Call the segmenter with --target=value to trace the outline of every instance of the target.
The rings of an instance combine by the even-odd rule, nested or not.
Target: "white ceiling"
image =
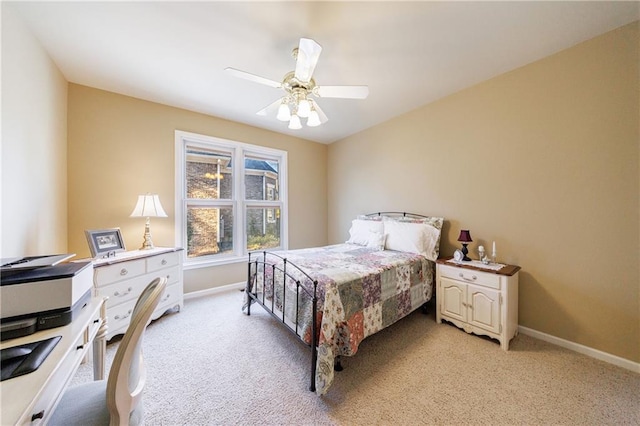
[[[492,77],[532,62],[640,18],[640,2],[386,2],[28,2],[11,4],[41,42],[68,81],[130,96],[199,112],[323,143],[330,143]],[[296,67],[291,52],[301,37],[312,38],[324,47],[314,77],[318,85],[369,85],[370,94],[367,100],[321,99],[317,101],[330,120],[319,127],[289,130],[286,123],[254,114],[280,97],[281,90],[236,78],[224,71],[224,67],[233,67],[277,81]]]

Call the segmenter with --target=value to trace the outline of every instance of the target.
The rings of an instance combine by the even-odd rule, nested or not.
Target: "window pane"
[[[265,159],[254,157],[245,157],[245,200],[279,200],[279,164],[277,160]]]
[[[191,258],[216,254],[233,253],[233,208],[187,207],[187,257]]]
[[[280,208],[247,208],[247,248],[249,251],[273,248],[280,246]]]
[[[232,199],[232,191],[231,154],[225,152],[196,147],[187,147],[186,178],[187,198],[196,199]]]

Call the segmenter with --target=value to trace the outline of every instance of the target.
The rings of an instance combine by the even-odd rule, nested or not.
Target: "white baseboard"
[[[240,290],[245,288],[247,282],[239,282],[231,284],[217,287],[215,287],[199,291],[185,293],[183,297],[186,300],[210,295],[225,292],[232,290]]]
[[[640,374],[640,364],[611,354],[560,338],[535,330],[522,326],[518,327],[520,333],[563,347],[591,357],[632,371]]]

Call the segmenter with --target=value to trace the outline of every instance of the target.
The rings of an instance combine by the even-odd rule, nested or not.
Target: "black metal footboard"
[[[264,251],[260,252],[249,253],[247,284],[246,288],[247,300],[247,315],[250,315],[251,305],[253,301],[259,304],[270,314],[284,324],[286,328],[296,335],[302,343],[310,347],[311,351],[311,375],[310,390],[315,392],[315,384],[318,343],[319,337],[317,321],[318,317],[317,313],[318,301],[317,288],[318,282],[296,265],[279,255],[271,252]],[[311,302],[312,310],[311,338],[309,344],[300,333],[299,327],[300,321],[300,306],[305,299]],[[287,301],[287,283],[295,284],[295,305],[293,317],[286,317],[287,304],[294,301]],[[282,298],[277,303],[277,293],[279,284],[275,278],[279,275],[282,279]],[[260,293],[257,283],[258,274],[262,274],[262,288]],[[266,294],[270,291],[270,296]]]

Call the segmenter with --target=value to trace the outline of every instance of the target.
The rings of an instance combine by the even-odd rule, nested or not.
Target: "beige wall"
[[[441,252],[451,255],[460,228],[470,228],[475,241],[470,249],[497,241],[500,260],[521,265],[520,325],[640,362],[640,208],[639,37],[636,23],[464,91],[327,147],[220,119],[72,84],[68,84],[34,37],[4,2],[2,6],[2,135],[1,256],[13,256],[68,251],[88,255],[84,230],[121,226],[128,249],[137,248],[142,240],[143,219],[128,218],[138,194],[149,191],[159,193],[170,218],[152,220],[155,244],[173,246],[174,130],[179,129],[283,149],[289,151],[290,248],[318,245],[346,240],[349,221],[358,213],[381,210],[406,210],[446,217]],[[186,291],[194,291],[244,280],[245,266],[237,265],[185,271]]]
[[[67,229],[66,126],[67,82],[40,44],[8,5],[2,2],[2,81],[1,203],[0,256],[5,257],[62,253],[67,250]]]
[[[357,214],[381,210],[402,210],[444,217],[446,221],[441,248],[444,255],[452,255],[460,228],[470,229],[474,241],[469,248],[477,259],[477,245],[496,241],[499,260],[520,265],[519,323],[524,326],[631,360],[640,362],[639,187],[639,59],[640,42],[637,22],[451,96],[331,145],[328,154],[329,244],[345,240],[350,222]]]
[[[158,193],[169,218],[152,218],[151,225],[154,244],[158,246],[174,246],[175,129],[285,150],[288,154],[289,214],[289,247],[294,248],[327,244],[327,212],[326,167],[327,146],[196,113],[70,83],[68,98],[68,145],[69,249],[81,255],[89,255],[84,230],[120,227],[127,249],[137,249],[142,242],[144,218],[129,218],[138,195],[148,192]],[[190,292],[246,280],[246,264],[239,264],[185,271],[185,291]]]

